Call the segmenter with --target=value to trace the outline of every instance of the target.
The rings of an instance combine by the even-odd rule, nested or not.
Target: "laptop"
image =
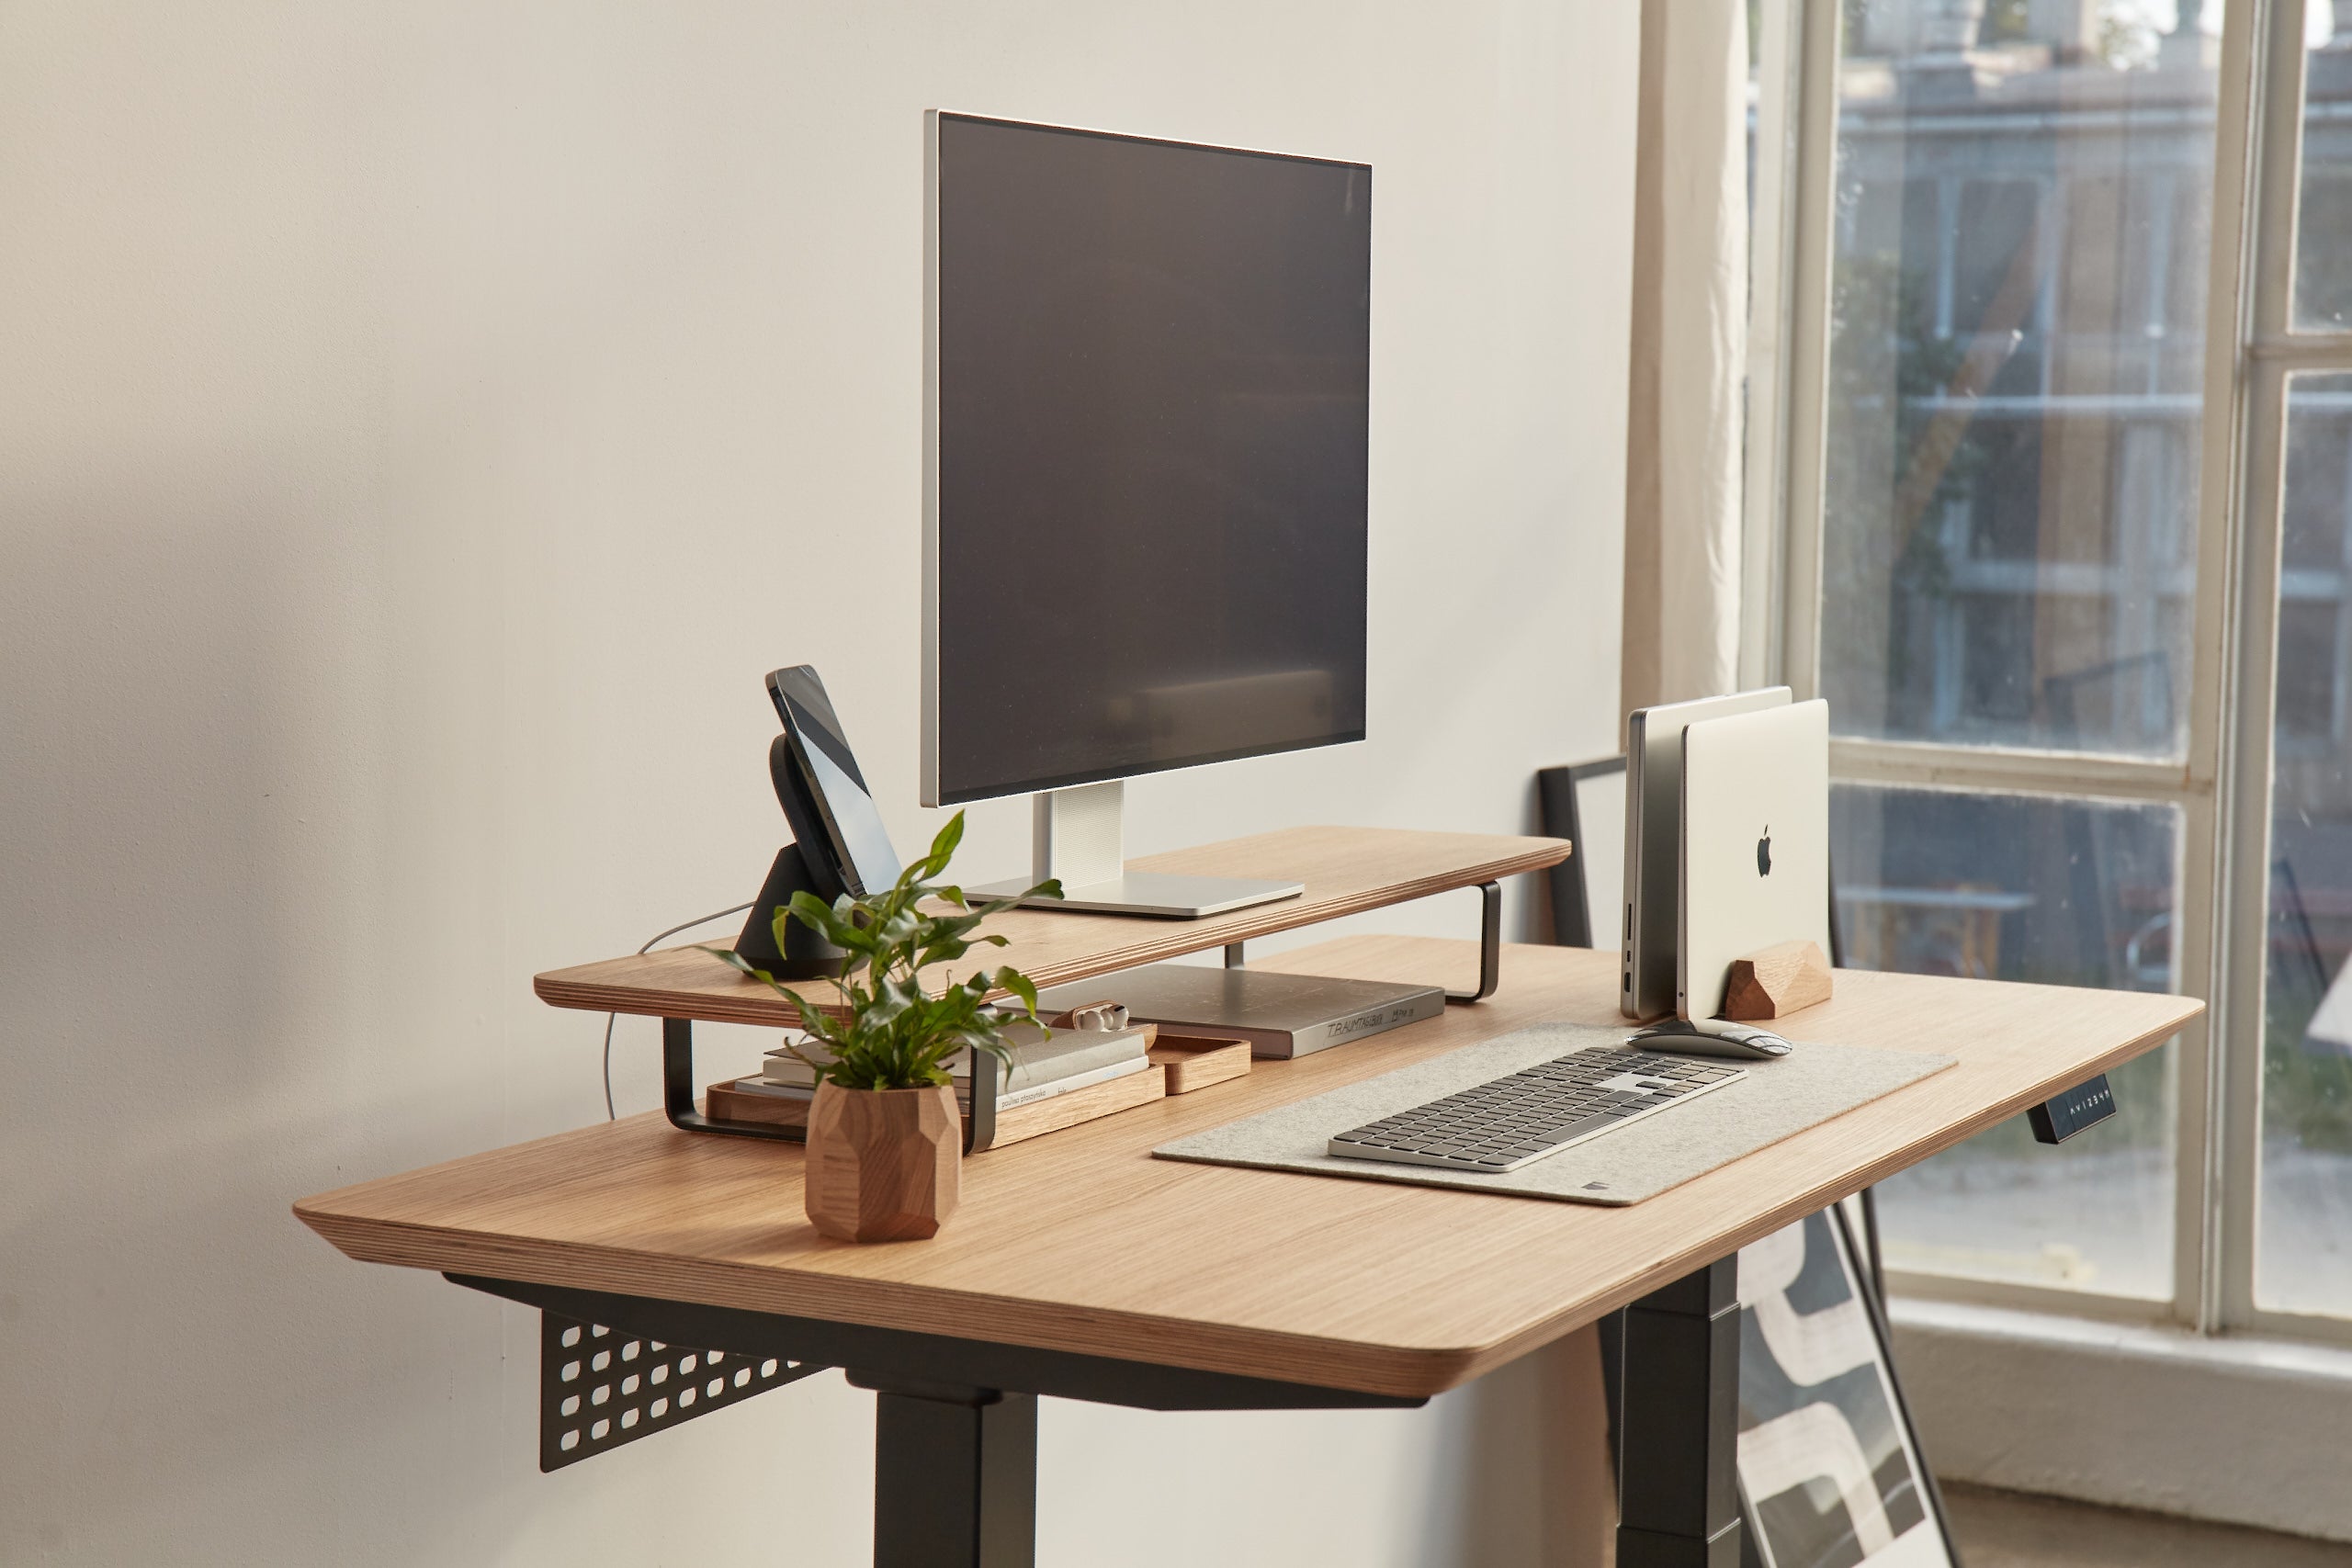
[[[1815,700],[1687,725],[1683,736],[1678,1011],[1683,1018],[1717,1016],[1722,1007],[1728,968],[1736,959],[1778,943],[1806,938],[1829,948],[1828,704]]]
[[[1629,1018],[1650,1019],[1676,1010],[1682,804],[1682,739],[1685,728],[1692,722],[1786,705],[1792,700],[1790,687],[1777,686],[1741,694],[1636,709],[1629,716],[1622,933],[1621,1011]],[[1596,909],[1592,922],[1596,937],[1614,920]]]

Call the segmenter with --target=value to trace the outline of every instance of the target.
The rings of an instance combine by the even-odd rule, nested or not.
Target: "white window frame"
[[[2352,1343],[2352,1319],[2257,1309],[2254,1291],[2274,702],[2286,384],[2292,372],[2352,370],[2352,333],[2294,331],[2291,268],[2302,106],[2304,0],[2230,0],[2221,43],[2192,629],[2186,755],[2179,761],[1849,738],[1832,742],[1832,775],[1840,782],[2172,806],[2180,811],[2179,894],[2172,936],[2181,989],[2211,1005],[2176,1043],[2175,1264],[2170,1299],[2154,1301],[2021,1283],[1897,1271],[1892,1282],[1906,1293],[2102,1318],[2172,1324],[2206,1334],[2251,1331]],[[1803,698],[1818,694],[1828,328],[1833,257],[1840,12],[1839,0],[1764,0],[1759,25],[1741,673],[1746,683],[1784,681]]]

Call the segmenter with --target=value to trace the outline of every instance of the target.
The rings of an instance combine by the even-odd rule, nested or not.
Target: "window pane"
[[[2149,990],[2174,989],[2177,973],[2170,939],[2180,813],[2170,807],[1841,785],[1832,792],[1832,830],[1842,957],[1849,967]],[[2112,1073],[2118,1116],[2054,1148],[2037,1144],[2020,1117],[1883,1183],[1882,1228],[1888,1263],[1904,1269],[2162,1300],[2172,1294],[2173,1049],[2168,1045]]]
[[[2352,4],[2311,0],[2306,16],[2305,95],[2295,297],[2298,325],[2319,330],[2352,327]]]
[[[2177,757],[2184,750],[2220,0],[1848,0],[1841,66],[1821,644],[1822,684],[1842,733]]]
[[[2352,946],[2352,736],[2347,735],[2347,674],[2352,674],[2352,645],[2345,615],[2352,548],[2352,377],[2295,377],[2289,387],[2287,471],[2278,661],[2256,1299],[2262,1307],[2352,1316],[2352,973],[2346,962]]]

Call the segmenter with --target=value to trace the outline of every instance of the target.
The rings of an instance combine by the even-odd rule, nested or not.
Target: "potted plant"
[[[808,1124],[804,1185],[807,1214],[821,1234],[857,1242],[930,1237],[953,1213],[960,1195],[961,1122],[951,1068],[957,1054],[1009,1059],[999,1016],[985,1001],[993,991],[1010,992],[1035,1023],[1036,987],[1012,967],[979,968],[928,996],[919,980],[922,970],[960,960],[974,945],[1005,945],[1004,936],[976,932],[983,919],[1031,895],[1060,896],[1059,882],[1048,880],[1016,897],[970,906],[960,887],[940,882],[961,839],[965,818],[960,811],[943,827],[924,857],[907,867],[892,888],[861,897],[842,895],[830,907],[804,890],[774,917],[778,951],[783,951],[787,920],[797,919],[843,953],[838,1010],[820,1009],[730,950],[705,948],[792,1001],[814,1049],[786,1044],[817,1076]],[[926,898],[944,903],[952,913],[922,908]]]

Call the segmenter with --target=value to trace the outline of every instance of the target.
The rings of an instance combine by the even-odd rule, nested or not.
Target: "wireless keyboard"
[[[1745,1068],[1622,1047],[1591,1046],[1441,1098],[1335,1135],[1328,1143],[1329,1155],[1488,1174],[1508,1172],[1747,1076]]]

